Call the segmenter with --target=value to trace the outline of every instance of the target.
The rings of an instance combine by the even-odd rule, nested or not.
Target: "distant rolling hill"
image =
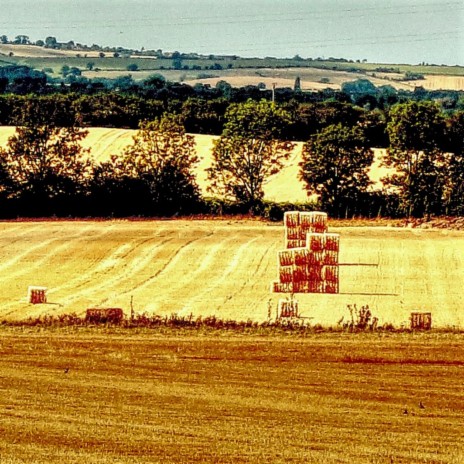
[[[298,202],[303,203],[308,201],[308,197],[304,187],[304,183],[298,179],[299,165],[303,143],[298,142],[289,159],[279,173],[269,179],[264,186],[265,198],[269,200],[281,202]],[[83,147],[90,149],[90,154],[96,162],[108,160],[113,155],[120,155],[131,142],[136,130],[104,128],[90,128],[89,133],[82,143]],[[197,151],[200,161],[195,171],[198,183],[204,195],[211,195],[207,190],[208,185],[206,169],[211,165],[212,160],[211,153],[213,142],[217,137],[213,136],[195,134]],[[373,149],[375,156],[375,160],[370,171],[370,177],[375,186],[379,186],[380,180],[389,170],[380,166],[381,158],[385,150],[379,149]],[[15,131],[14,127],[0,127],[0,146],[6,147],[8,139]]]

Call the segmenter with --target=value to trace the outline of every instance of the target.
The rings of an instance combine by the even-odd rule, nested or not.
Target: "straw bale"
[[[325,236],[324,234],[316,233],[308,233],[307,236],[307,241],[308,247],[311,251],[315,251],[315,252],[324,250],[325,244]]]
[[[299,226],[300,220],[300,213],[297,211],[289,211],[284,213],[284,223],[285,227],[290,228],[294,228]]]
[[[29,303],[34,304],[43,304],[47,302],[47,291],[48,291],[47,287],[35,286],[29,286],[28,289],[27,299]]]
[[[339,266],[333,265],[326,265],[328,266],[323,266],[322,273],[323,280],[327,281],[328,282],[338,282],[339,278]]]
[[[286,248],[288,249],[301,248],[301,241],[299,240],[287,240],[286,243]]]
[[[340,235],[331,233],[325,235],[325,249],[328,250],[333,251],[337,251],[338,253],[340,246]]]
[[[271,287],[271,292],[276,293],[293,293],[293,285],[292,283],[288,283],[272,282]]]
[[[322,281],[309,281],[309,292],[312,293],[323,293],[324,291],[324,282]]]
[[[323,279],[323,267],[319,265],[310,265],[308,268],[308,275],[309,279],[307,280],[316,281],[322,281]]]
[[[310,282],[306,280],[307,281],[298,281],[293,283],[293,293],[310,293]]]
[[[310,264],[310,250],[304,247],[300,248],[295,248],[294,251],[294,263],[297,265],[305,265]]]
[[[337,280],[336,282],[332,281],[325,281],[324,284],[324,293],[339,293],[339,283]]]
[[[278,261],[280,266],[290,266],[295,263],[294,262],[294,254],[293,250],[282,250],[278,252]]]
[[[323,261],[323,252],[321,251],[317,251],[319,252],[311,252],[310,255],[310,264],[315,264],[322,265]]]
[[[285,230],[285,236],[286,240],[300,240],[300,235],[301,235],[299,227],[287,227]]]
[[[293,271],[293,266],[281,266],[279,269],[279,279],[280,283],[288,283],[293,281],[293,276],[294,278]]]
[[[293,268],[293,281],[296,282],[306,281],[309,280],[309,274],[308,265],[294,265]]]
[[[280,299],[278,303],[278,312],[281,318],[282,317],[298,317],[298,303],[296,300],[292,300]]]
[[[331,251],[326,249],[323,253],[323,264],[326,265],[338,265],[339,261],[339,255],[338,251]]]

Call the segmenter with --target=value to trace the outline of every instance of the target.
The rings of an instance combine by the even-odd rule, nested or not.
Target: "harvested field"
[[[25,463],[180,463],[347,463],[460,464],[464,459],[462,425],[464,418],[464,395],[461,389],[464,341],[462,336],[450,334],[417,335],[393,334],[383,337],[373,334],[322,334],[303,339],[296,336],[219,336],[200,334],[159,334],[150,332],[79,330],[15,330],[3,328],[0,332],[1,412],[0,454],[4,463],[14,464]]]
[[[289,159],[281,170],[264,185],[265,199],[281,202],[295,202],[304,203],[309,200],[303,182],[299,180],[299,164],[301,160],[302,142],[298,142]],[[127,129],[95,128],[90,128],[87,136],[82,142],[82,146],[89,149],[92,157],[99,162],[108,160],[113,155],[119,156],[128,145],[132,144],[132,138],[136,131]],[[213,147],[213,141],[218,137],[196,134],[195,139],[197,152],[200,161],[195,171],[198,183],[203,194],[207,196],[211,195],[207,190],[206,170],[212,163],[211,151]],[[375,160],[370,170],[369,175],[375,187],[381,186],[380,179],[388,173],[388,169],[380,167],[380,161],[386,150],[374,148]],[[0,126],[0,146],[5,147],[10,136],[14,134],[15,128],[11,127]]]
[[[168,221],[76,221],[0,223],[0,318],[21,319],[45,314],[84,313],[87,308],[110,307],[122,308],[128,313],[132,297],[136,312],[188,315],[215,315],[224,319],[245,320],[249,318],[261,321],[267,318],[269,306],[274,316],[279,296],[270,292],[270,285],[278,276],[277,251],[284,248],[283,226],[255,221],[195,220]],[[408,229],[388,227],[331,228],[329,220],[329,230],[340,234],[340,293],[335,295],[299,295],[300,312],[314,323],[335,326],[342,316],[348,317],[347,304],[368,305],[381,324],[407,325],[411,311],[432,311],[434,327],[464,327],[461,291],[464,285],[464,231]],[[27,302],[27,290],[30,285],[48,287],[48,304],[32,305]]]

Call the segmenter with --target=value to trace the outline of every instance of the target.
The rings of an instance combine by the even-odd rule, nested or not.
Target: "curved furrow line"
[[[252,243],[259,239],[258,237],[254,237],[241,245],[234,253],[232,258],[225,269],[219,274],[215,280],[211,280],[210,284],[203,287],[201,291],[197,292],[182,309],[182,312],[186,312],[193,311],[196,305],[208,299],[204,297],[210,296],[213,290],[219,288],[224,281],[238,268],[242,260],[242,257]]]
[[[89,261],[87,265],[83,268],[76,270],[76,276],[70,279],[68,278],[64,284],[56,286],[49,290],[49,294],[54,294],[62,292],[71,289],[79,288],[82,285],[89,281],[89,276],[97,271],[95,270],[101,265],[102,261],[101,257],[95,254],[92,260]],[[103,230],[98,236],[99,241],[104,237],[112,232],[112,230]],[[122,247],[118,248],[118,252],[123,246],[127,250],[128,244],[124,244]],[[119,259],[124,259],[128,254],[126,254]],[[108,266],[102,266],[105,267],[110,267]],[[93,240],[88,240],[91,242]]]
[[[120,131],[115,132],[111,131],[103,134],[98,140],[91,148],[91,154],[95,160],[100,162],[109,159],[108,153],[120,156],[122,152],[120,145],[116,143],[119,141],[127,138],[127,131]],[[132,139],[131,136],[128,142],[128,146]]]
[[[196,289],[207,279],[213,264],[220,260],[219,256],[222,251],[230,242],[234,240],[233,237],[226,237],[225,240],[219,241],[215,238],[215,241],[212,246],[204,247],[200,250],[201,254],[201,259],[196,259],[195,255],[175,268],[175,272],[171,274],[166,274],[166,283],[157,279],[156,285],[162,287],[163,291],[156,294],[164,301],[171,301],[175,300],[179,307],[183,307],[183,301],[190,300],[192,289]],[[151,299],[152,304],[156,304],[156,297]],[[175,276],[182,276],[176,280]],[[196,261],[200,265],[195,265]]]
[[[206,235],[188,240],[182,243],[180,247],[175,250],[160,269],[150,276],[138,284],[132,285],[131,287],[121,291],[118,291],[118,298],[122,297],[137,291],[138,292],[144,289],[152,284],[158,277],[166,272],[168,272],[171,267],[175,267],[177,263],[188,250],[188,248],[191,244],[196,242],[202,239],[212,236],[215,232],[211,232]],[[105,298],[98,304],[102,305],[106,303],[110,298]]]
[[[15,257],[7,261],[0,264],[0,282],[12,280],[17,278],[22,275],[30,274],[32,270],[43,266],[51,256],[56,254],[56,252],[70,247],[71,243],[68,241],[57,247],[51,247],[52,244],[64,239],[61,234],[60,236],[46,240],[28,248],[21,253],[15,255]],[[42,257],[31,262],[25,258],[28,256],[32,256],[37,251],[45,248],[46,252]],[[70,236],[70,240],[76,240],[77,237],[80,237],[92,227],[88,225],[88,227],[81,229],[76,233]],[[13,266],[17,266],[14,270],[7,273],[4,272]]]
[[[127,252],[124,259],[127,260],[120,268],[118,265],[119,261],[114,260],[112,265],[108,260],[109,265],[95,269],[90,273],[85,275],[85,280],[82,280],[77,286],[71,287],[72,295],[64,298],[62,302],[63,305],[70,305],[81,299],[91,299],[92,295],[96,293],[101,293],[102,290],[109,292],[110,289],[125,280],[130,279],[133,274],[150,263],[159,251],[161,247],[172,240],[172,237],[157,243],[152,248],[150,253],[144,253],[142,259],[135,258],[128,260],[129,254],[136,252],[142,245],[154,240],[158,239],[158,237],[153,237],[143,241]],[[105,302],[109,299],[105,297]],[[114,252],[113,254],[109,256],[114,256]],[[76,292],[80,288],[81,290]]]
[[[3,287],[7,284],[4,282],[9,279],[16,283],[22,278],[30,276],[31,282],[33,278],[36,282],[39,277],[42,279],[41,283],[47,285],[48,285],[47,279],[50,279],[50,273],[46,271],[43,273],[37,272],[37,268],[42,269],[49,267],[53,267],[49,261],[54,258],[61,251],[70,248],[74,249],[79,242],[86,241],[89,239],[88,235],[83,236],[91,226],[81,229],[78,233],[73,236],[67,236],[69,239],[59,247],[53,247],[51,251],[46,254],[41,258],[35,261],[33,266],[27,266],[20,263],[16,272],[11,272],[1,280],[4,280]],[[6,302],[2,303],[2,310],[4,311],[14,307],[21,303],[27,303],[25,294],[18,300],[11,300],[11,298]],[[62,269],[58,269],[59,274],[66,278],[66,271]],[[104,235],[110,231],[103,231],[98,234],[99,237]],[[49,294],[53,293],[53,288],[51,288]],[[72,258],[68,261],[73,262]],[[50,242],[58,240],[59,239],[55,239]]]
[[[254,265],[254,258],[247,266],[247,275],[241,281],[241,285],[237,286],[237,289],[225,297],[216,309],[218,311],[225,308],[232,299],[236,301],[238,296],[244,296],[246,300],[250,299],[246,296],[253,293],[253,298],[256,298],[256,290],[252,292],[252,290],[257,288],[259,283],[262,291],[263,289],[263,281],[259,278],[263,275],[260,270],[265,258],[273,247],[275,246],[272,244],[265,247],[264,251],[259,254],[257,248],[254,249],[254,255],[259,261]],[[266,282],[266,288],[270,288],[270,282]],[[248,288],[247,295],[244,295],[244,290]],[[249,284],[253,281],[252,285]],[[269,260],[267,260],[267,261],[269,265]],[[266,265],[265,269],[267,269]]]

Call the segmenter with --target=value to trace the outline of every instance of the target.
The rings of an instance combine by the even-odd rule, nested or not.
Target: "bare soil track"
[[[100,463],[290,463],[459,464],[464,460],[462,424],[464,417],[464,394],[459,386],[462,382],[464,342],[462,336],[447,334],[420,335],[396,334],[380,337],[374,334],[322,334],[303,339],[295,336],[216,336],[201,334],[159,335],[149,332],[78,330],[15,330],[3,328],[0,332],[0,454],[2,463]]]
[[[172,220],[168,221],[98,221],[0,222],[0,317],[15,320],[47,314],[77,313],[81,315],[89,307],[121,307],[128,314],[132,298],[135,312],[204,316],[215,315],[223,319],[245,320],[250,319],[261,321],[267,319],[269,307],[274,317],[278,298],[284,295],[270,294],[270,283],[277,278],[277,251],[283,247],[283,225],[256,221],[196,220]],[[464,327],[464,315],[461,296],[464,283],[464,231],[406,229],[390,227],[339,227],[329,229],[341,234],[340,271],[340,295],[298,295],[303,316],[314,318],[310,322],[335,326],[342,316],[348,318],[347,304],[368,305],[381,324],[407,325],[411,311],[432,311],[434,327]],[[31,305],[26,300],[28,285],[48,286],[48,305]]]

